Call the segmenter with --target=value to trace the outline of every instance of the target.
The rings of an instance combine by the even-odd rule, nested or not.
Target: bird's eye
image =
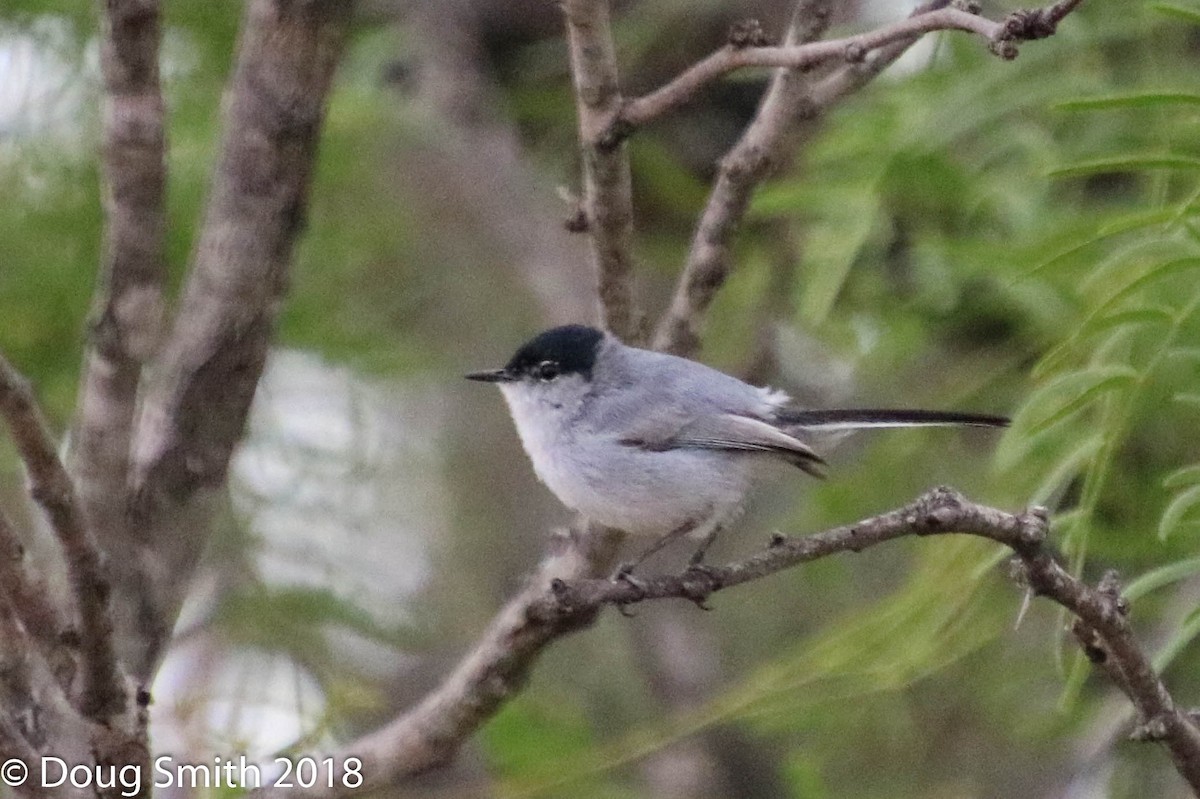
[[[539,363],[533,370],[534,375],[539,379],[543,381],[550,381],[557,377],[560,373],[560,368],[558,364],[550,360]]]

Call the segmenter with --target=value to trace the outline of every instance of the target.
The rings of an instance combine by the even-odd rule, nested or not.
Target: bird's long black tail
[[[787,409],[777,412],[777,420],[784,426],[829,431],[886,428],[945,426],[1005,427],[1011,422],[1008,418],[994,415],[961,412],[899,409],[814,409],[808,410]]]

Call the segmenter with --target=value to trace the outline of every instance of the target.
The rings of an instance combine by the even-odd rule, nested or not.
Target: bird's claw
[[[683,585],[686,597],[702,610],[708,611],[714,609],[706,602],[714,589],[716,578],[714,569],[703,563],[695,562],[689,564],[683,573],[684,581]],[[688,579],[696,576],[700,577],[700,580]]]
[[[632,574],[632,570],[636,564],[632,563],[622,563],[613,574],[610,580],[615,583],[623,583],[634,589],[637,599],[644,597],[646,590],[646,583]],[[617,604],[617,608],[621,615],[631,619],[636,615],[629,607],[630,602],[622,602]]]
[[[632,574],[633,570],[637,564],[631,562],[627,562],[619,565],[619,566],[609,579],[613,582],[622,582],[642,591],[646,590],[646,583]]]

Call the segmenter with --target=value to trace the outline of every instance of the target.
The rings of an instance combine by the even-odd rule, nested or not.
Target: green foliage
[[[1035,384],[1007,440],[1009,460],[1027,470],[1033,449],[1060,479],[1080,479],[1078,512],[1072,514],[1066,543],[1079,567],[1092,530],[1100,525],[1114,530],[1125,520],[1100,519],[1104,497],[1120,461],[1143,434],[1139,423],[1149,416],[1159,428],[1172,427],[1183,433],[1195,429],[1195,409],[1178,400],[1195,381],[1195,372],[1178,366],[1179,357],[1197,344],[1196,310],[1200,307],[1200,239],[1193,230],[1196,181],[1185,174],[1155,182],[1143,173],[1166,164],[1186,164],[1192,157],[1174,152],[1170,125],[1148,131],[1148,146],[1166,147],[1162,156],[1109,156],[1051,173],[1061,177],[1091,173],[1144,175],[1146,207],[1119,227],[1121,233],[1071,242],[1038,276],[1051,284],[1056,280],[1078,280],[1080,306],[1073,329],[1034,369]],[[1157,530],[1160,539],[1177,529],[1200,499],[1193,466],[1176,461],[1172,446],[1157,463],[1157,470],[1176,469],[1161,485],[1173,494],[1152,504],[1159,506]],[[1183,110],[1172,94],[1141,93],[1137,103],[1083,102],[1068,107],[1091,112],[1161,111],[1169,119]],[[1078,443],[1085,429],[1097,431],[1100,440],[1081,457]],[[1136,535],[1137,524],[1125,534]]]
[[[412,639],[403,632],[384,628],[369,614],[344,597],[339,597],[328,590],[287,586],[276,589],[256,584],[244,590],[232,592],[224,597],[214,619],[231,642],[286,653],[298,661],[323,672],[329,672],[337,660],[337,651],[326,641],[326,633],[334,628],[380,642],[395,645]]]
[[[997,449],[998,472],[986,494],[1048,505],[1056,512],[1053,538],[1075,571],[1090,576],[1112,566],[1131,578],[1130,596],[1139,600],[1139,623],[1148,623],[1173,602],[1186,603],[1199,569],[1193,556],[1200,534],[1200,432],[1197,382],[1200,378],[1200,222],[1198,215],[1200,147],[1193,131],[1199,96],[1184,65],[1187,34],[1164,21],[1163,9],[1179,17],[1193,12],[1160,4],[1141,7],[1098,7],[1066,24],[1049,47],[1026,47],[1014,65],[999,65],[959,38],[946,38],[938,65],[896,83],[881,82],[837,111],[805,151],[802,171],[774,182],[753,204],[757,219],[800,218],[805,232],[797,320],[816,336],[841,348],[870,375],[876,364],[896,392],[898,365],[946,347],[950,358],[996,370],[959,383],[975,387],[962,396],[993,409],[1012,402],[1014,423]],[[1193,646],[1200,623],[1195,615],[1170,619],[1156,662],[1187,675],[1198,660]],[[1065,711],[1079,724],[1094,710],[1081,661],[1069,667]],[[897,675],[905,674],[883,644],[862,657]],[[775,694],[751,680],[745,689],[769,704]],[[1056,652],[1072,654],[1075,646],[1054,636]],[[936,669],[937,646],[924,653],[925,664]],[[854,629],[843,619],[830,630]],[[928,364],[917,375],[928,386]],[[862,684],[845,695],[870,693]],[[811,637],[802,646],[823,651]]]
[[[955,69],[931,69],[897,85],[880,86],[840,110],[808,151],[803,177],[785,179],[761,195],[753,207],[758,215],[801,214],[808,220],[800,317],[817,328],[838,323],[831,313],[870,314],[883,329],[897,329],[897,319],[923,309],[934,323],[925,329],[937,336],[938,321],[979,310],[967,287],[975,281],[1005,317],[1000,333],[1036,362],[1027,374],[1030,382],[996,458],[1017,493],[1067,510],[1058,529],[1078,570],[1095,531],[1101,531],[1107,559],[1152,551],[1144,542],[1122,555],[1120,542],[1143,530],[1178,546],[1158,553],[1163,558],[1194,545],[1194,522],[1200,494],[1187,452],[1195,450],[1195,363],[1185,363],[1197,347],[1200,253],[1196,214],[1200,149],[1190,132],[1199,96],[1166,59],[1131,60],[1122,55],[1179,46],[1182,34],[1138,9],[1136,25],[1103,7],[1072,20],[1071,30],[1090,41],[1088,50],[1069,60],[1067,25],[1055,47],[1027,47],[1012,68],[986,63],[959,38],[945,40],[944,60]],[[1146,450],[1155,435],[1176,430],[1172,443]],[[877,345],[899,355],[913,345],[904,339]],[[1131,470],[1127,461],[1135,451],[1150,460]],[[1159,475],[1179,469],[1164,485]]]

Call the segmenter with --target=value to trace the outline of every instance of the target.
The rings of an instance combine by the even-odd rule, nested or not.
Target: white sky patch
[[[283,350],[274,353],[257,395],[246,440],[233,462],[232,481],[235,507],[264,542],[258,568],[267,584],[324,587],[355,600],[358,605],[391,621],[407,596],[419,589],[428,572],[431,546],[441,539],[446,508],[437,443],[441,422],[436,395],[393,382],[363,380],[348,368],[329,364],[309,353]]]
[[[256,579],[269,589],[327,591],[374,620],[381,629],[393,629],[409,620],[409,602],[429,576],[431,556],[448,528],[448,497],[442,482],[439,442],[443,421],[438,391],[394,380],[373,380],[307,352],[279,350],[272,353],[255,400],[245,440],[232,464],[230,482],[235,514],[259,545],[247,558]],[[238,585],[227,571],[245,566],[221,563],[211,555],[192,591],[177,629],[178,637],[155,681],[153,706],[154,752],[190,762],[242,755],[259,760],[321,729],[328,702],[315,678],[286,654],[227,639],[207,621],[229,584]],[[392,645],[334,623],[320,631],[350,672],[367,675],[389,671],[405,656]]]

